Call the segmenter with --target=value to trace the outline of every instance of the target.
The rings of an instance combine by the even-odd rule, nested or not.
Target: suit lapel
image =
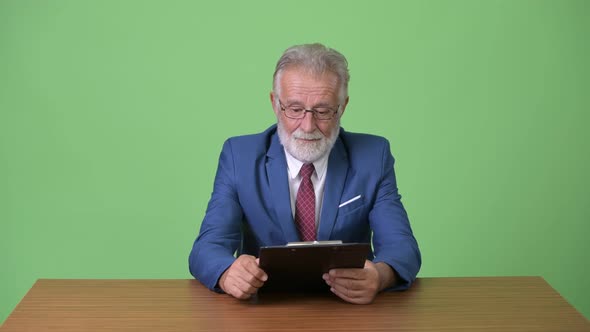
[[[286,159],[283,148],[279,141],[278,136],[275,131],[271,138],[270,146],[267,153],[268,159],[266,165],[266,170],[275,212],[276,219],[283,231],[284,237],[286,242],[292,242],[299,241],[299,237],[295,225],[291,208],[289,187],[288,180],[288,173]]]
[[[330,154],[326,176],[327,176],[325,185],[318,236],[318,240],[329,240],[334,225],[346,179],[349,166],[347,153],[341,138],[338,138]]]

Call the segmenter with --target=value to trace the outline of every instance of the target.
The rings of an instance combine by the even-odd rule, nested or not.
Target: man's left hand
[[[375,264],[367,259],[363,269],[333,269],[323,275],[323,278],[330,287],[330,289],[335,295],[348,302],[358,304],[367,304],[372,302],[379,291],[390,286],[395,279],[395,275],[391,267],[384,263],[379,263]]]

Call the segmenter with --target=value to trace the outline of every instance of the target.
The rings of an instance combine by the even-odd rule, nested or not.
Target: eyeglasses
[[[308,110],[302,107],[297,105],[291,106],[284,106],[279,98],[279,104],[281,109],[288,118],[295,119],[304,119],[306,112],[311,112],[316,120],[324,121],[333,119],[339,109],[339,104],[335,109],[331,107],[316,107]]]

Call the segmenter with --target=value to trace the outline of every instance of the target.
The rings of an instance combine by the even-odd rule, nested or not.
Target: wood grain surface
[[[372,305],[355,305],[346,303],[331,294],[262,294],[255,299],[240,301],[223,294],[211,292],[195,280],[61,280],[39,279],[0,328],[1,332],[18,331],[322,331],[590,331],[590,323],[540,277],[482,277],[478,278],[419,278],[409,291],[381,293]]]

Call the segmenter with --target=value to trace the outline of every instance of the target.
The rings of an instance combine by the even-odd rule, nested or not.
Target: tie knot
[[[311,163],[307,163],[309,164],[305,164],[301,167],[300,174],[302,177],[302,179],[309,179],[313,173],[314,171],[314,165]]]

